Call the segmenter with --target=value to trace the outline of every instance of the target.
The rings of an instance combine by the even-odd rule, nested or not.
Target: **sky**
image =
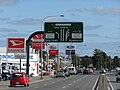
[[[6,47],[7,45],[7,38],[16,37],[28,38],[31,34],[37,31],[40,31],[43,26],[44,21],[45,22],[52,22],[56,21],[61,22],[83,22],[83,29],[84,35],[83,42],[81,43],[60,43],[60,52],[64,52],[65,45],[75,45],[77,49],[75,54],[84,55],[92,55],[94,49],[99,49],[105,52],[109,55],[113,56],[116,55],[120,56],[120,0],[0,0],[0,47]],[[64,15],[64,17],[59,17],[59,15]],[[53,16],[50,18],[45,18],[49,16]]]

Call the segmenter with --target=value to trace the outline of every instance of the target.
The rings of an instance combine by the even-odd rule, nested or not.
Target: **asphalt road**
[[[30,86],[28,87],[18,86],[14,87],[10,87],[4,90],[92,90],[93,87],[95,83],[98,76],[98,74],[91,74],[89,75],[71,75],[70,77],[62,78],[53,78],[53,79],[40,82],[38,82],[30,84]]]
[[[114,90],[120,90],[120,82],[116,82],[116,77],[115,73],[110,73],[108,74],[107,75],[109,80]]]

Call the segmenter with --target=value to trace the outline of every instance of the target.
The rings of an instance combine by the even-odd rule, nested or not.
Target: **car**
[[[91,68],[89,68],[89,72],[92,73],[94,73],[94,70]]]
[[[101,73],[106,73],[106,71],[103,67],[100,72]]]
[[[0,82],[2,79],[2,77],[0,73]]]
[[[3,70],[1,76],[2,80],[7,81],[5,80],[10,80],[11,78],[11,74],[9,70]]]
[[[70,76],[70,72],[68,71],[66,71],[65,74],[65,76]]]
[[[120,67],[116,67],[115,69],[116,71],[120,71]]]
[[[65,75],[64,71],[57,71],[56,75],[55,73],[55,78],[62,77],[66,78],[65,77]]]
[[[42,76],[49,75],[50,73],[50,72],[43,70],[42,71]],[[39,70],[39,74],[41,77],[41,70]]]
[[[75,67],[69,67],[69,71],[71,75],[72,74],[76,75],[77,73],[77,71]]]
[[[65,74],[65,76],[70,76],[70,73],[69,68],[64,68],[63,70]]]
[[[90,74],[90,72],[88,68],[87,68],[83,70],[83,74]]]
[[[116,76],[116,82],[120,81],[120,72],[118,72],[118,74]]]
[[[26,86],[24,87],[29,86],[29,78],[25,72],[16,72],[12,73],[12,78],[10,80],[10,87],[17,85],[22,85]]]

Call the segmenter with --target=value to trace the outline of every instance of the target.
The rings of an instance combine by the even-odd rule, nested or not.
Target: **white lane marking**
[[[51,82],[54,83],[56,82]]]
[[[94,90],[95,87],[98,81],[99,76],[98,76],[94,85],[92,89],[93,90]]]
[[[64,88],[66,88],[66,86],[61,87]]]
[[[35,89],[39,87],[34,87]]]
[[[60,81],[62,80],[57,80]]]
[[[76,83],[76,81],[73,82]]]
[[[111,85],[109,86],[113,89],[111,90],[115,90],[114,89],[108,77],[109,76],[106,76],[109,84]]]
[[[44,84],[44,86],[47,86],[49,84]]]
[[[53,79],[51,78],[47,78],[49,79],[44,80],[46,79],[41,80],[31,81],[30,84],[31,84],[44,81]]]
[[[88,76],[83,76],[85,77],[82,77],[72,82],[67,85],[62,87],[62,88],[66,88],[72,85],[73,84],[77,83],[77,82],[86,77]],[[58,81],[60,81],[59,79]]]
[[[110,90],[110,87],[107,87],[107,90]]]

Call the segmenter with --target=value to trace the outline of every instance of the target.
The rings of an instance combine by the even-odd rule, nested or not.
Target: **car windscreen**
[[[12,74],[12,77],[23,77],[23,74],[21,73],[18,74],[17,72],[16,74]]]

